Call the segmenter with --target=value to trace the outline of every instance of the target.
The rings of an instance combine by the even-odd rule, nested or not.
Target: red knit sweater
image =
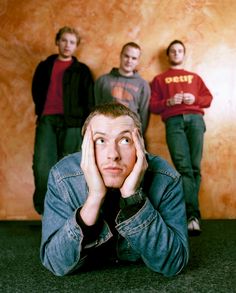
[[[172,116],[183,114],[198,113],[203,115],[204,113],[203,108],[209,107],[213,98],[211,93],[204,83],[200,76],[192,72],[187,71],[182,69],[170,69],[165,72],[156,76],[151,83],[151,88],[150,111],[153,113],[160,114],[163,121]],[[167,106],[167,99],[171,98],[177,93],[182,93],[192,93],[195,97],[195,102],[191,105],[182,104],[178,105],[171,106]]]

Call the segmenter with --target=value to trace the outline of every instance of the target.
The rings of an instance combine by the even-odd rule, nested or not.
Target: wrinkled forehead
[[[132,118],[126,115],[117,117],[110,117],[102,115],[98,115],[94,117],[93,117],[90,122],[89,124],[91,128],[93,133],[102,133],[106,135],[118,135],[123,132],[130,132],[130,133],[134,130],[135,126],[135,124]]]

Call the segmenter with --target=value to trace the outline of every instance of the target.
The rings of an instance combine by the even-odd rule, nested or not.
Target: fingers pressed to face
[[[94,155],[94,150],[92,136],[92,132],[90,127],[88,125],[88,127],[85,133],[82,145],[82,161],[84,164],[89,162],[91,160],[91,156],[93,159]]]
[[[137,128],[136,127],[132,133],[132,135],[135,146],[137,154],[138,157],[138,152],[142,152],[143,153],[145,152],[145,148],[143,139],[140,134]]]

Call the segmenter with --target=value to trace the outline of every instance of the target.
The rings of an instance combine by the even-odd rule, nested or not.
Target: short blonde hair
[[[137,43],[133,42],[129,42],[125,44],[124,44],[121,50],[120,55],[122,55],[124,51],[127,47],[131,47],[137,49],[141,52],[141,48]]]
[[[61,28],[60,28],[56,35],[55,40],[56,45],[57,43],[61,38],[64,33],[69,33],[75,35],[77,40],[77,46],[79,45],[80,41],[80,37],[78,32],[75,28],[67,27],[69,26],[65,26]]]
[[[116,102],[111,102],[113,103],[107,103],[99,105],[95,107],[94,108],[85,121],[83,126],[82,129],[82,135],[84,135],[89,124],[92,118],[98,115],[103,115],[107,117],[116,118],[122,116],[129,116],[133,120],[136,127],[138,128],[140,135],[142,135],[141,124],[140,120],[137,114],[124,105]]]

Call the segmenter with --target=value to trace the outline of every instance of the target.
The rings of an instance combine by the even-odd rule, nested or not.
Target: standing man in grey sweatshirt
[[[143,134],[144,134],[148,124],[149,113],[148,108],[149,110],[150,89],[149,85],[139,74],[136,69],[137,65],[138,65],[140,60],[141,50],[140,46],[133,42],[130,42],[125,44],[122,48],[120,55],[120,63],[119,68],[114,68],[108,73],[101,76],[96,80],[95,85],[95,105],[106,103],[113,101],[116,101],[123,104],[139,115],[142,125],[142,130]]]

